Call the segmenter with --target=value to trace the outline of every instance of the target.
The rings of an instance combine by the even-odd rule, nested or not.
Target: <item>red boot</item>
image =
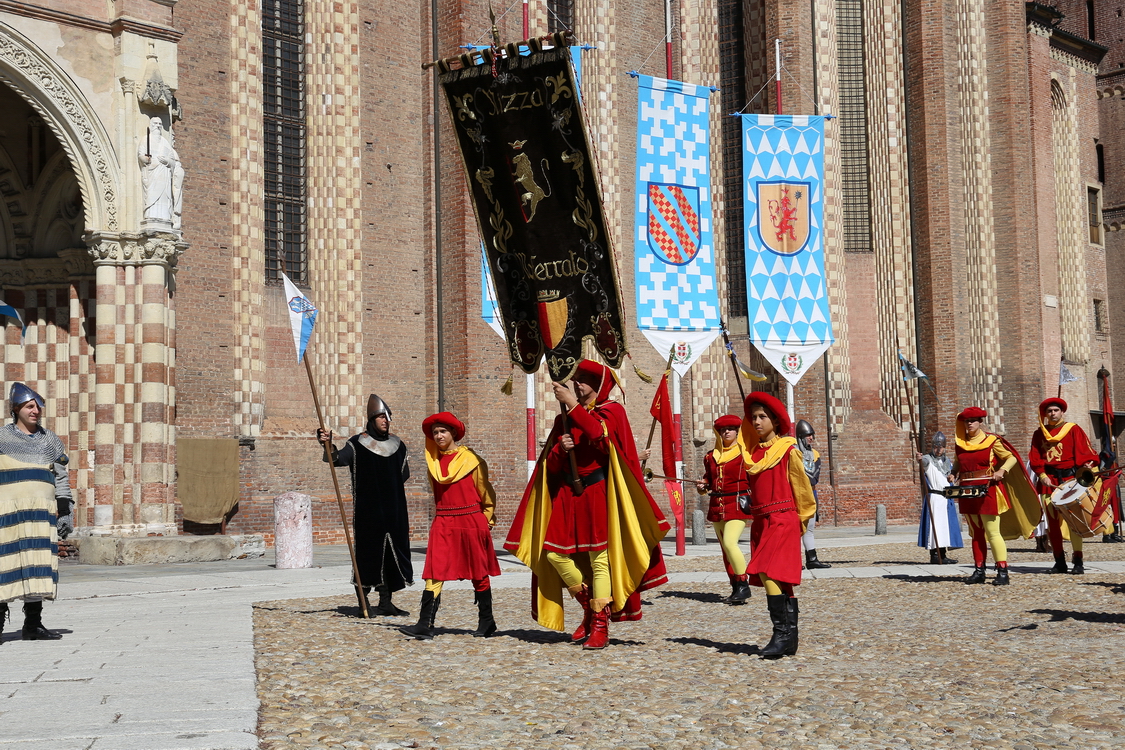
[[[603,649],[609,644],[608,629],[608,622],[610,614],[610,605],[606,604],[602,609],[592,613],[591,633],[587,641],[583,646],[583,649]]]
[[[579,643],[584,641],[591,636],[591,632],[592,622],[594,615],[590,608],[590,591],[584,587],[574,592],[574,598],[583,606],[583,618],[582,622],[572,635],[571,640],[574,643]]]

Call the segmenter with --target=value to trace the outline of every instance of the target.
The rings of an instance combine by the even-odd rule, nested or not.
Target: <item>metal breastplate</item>
[[[398,436],[391,434],[384,440],[377,440],[365,433],[358,435],[357,442],[368,450],[377,455],[385,457],[391,457],[396,453],[402,443]]]

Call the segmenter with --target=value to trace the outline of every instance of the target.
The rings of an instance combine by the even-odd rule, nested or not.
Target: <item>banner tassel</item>
[[[652,384],[654,382],[652,377],[640,370],[634,363],[633,367],[635,374],[644,382],[648,384]]]
[[[511,371],[506,381],[502,386],[500,390],[503,394],[509,396],[513,394],[513,387],[514,379],[513,374]]]

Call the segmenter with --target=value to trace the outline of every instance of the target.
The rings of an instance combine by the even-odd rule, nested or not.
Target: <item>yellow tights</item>
[[[739,542],[746,525],[745,520],[730,520],[728,521],[717,521],[713,523],[718,536],[720,545],[728,563],[736,576],[745,575],[747,563],[744,555],[739,546]]]
[[[587,553],[592,574],[591,591],[591,599],[607,599],[612,596],[608,552],[604,551]],[[568,588],[573,588],[583,583],[584,576],[580,568],[574,561],[571,556],[553,552],[547,552],[548,560],[558,573]]]
[[[966,518],[973,538],[976,543],[975,547],[980,544],[982,538],[986,540],[996,563],[1007,563],[1007,552],[1006,545],[1000,530],[1000,521],[998,515],[968,514]]]

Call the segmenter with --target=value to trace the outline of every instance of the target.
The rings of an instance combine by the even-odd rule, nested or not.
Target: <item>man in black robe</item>
[[[396,607],[392,602],[392,593],[414,583],[409,546],[409,526],[404,485],[409,476],[406,446],[399,437],[390,433],[391,410],[379,396],[371,394],[368,402],[366,431],[352,437],[339,449],[332,445],[334,465],[350,467],[354,505],[354,532],[356,560],[363,586],[364,599],[372,587],[379,592],[379,601],[374,614],[406,617],[409,613]],[[332,433],[318,428],[317,439],[322,444],[331,444]]]

